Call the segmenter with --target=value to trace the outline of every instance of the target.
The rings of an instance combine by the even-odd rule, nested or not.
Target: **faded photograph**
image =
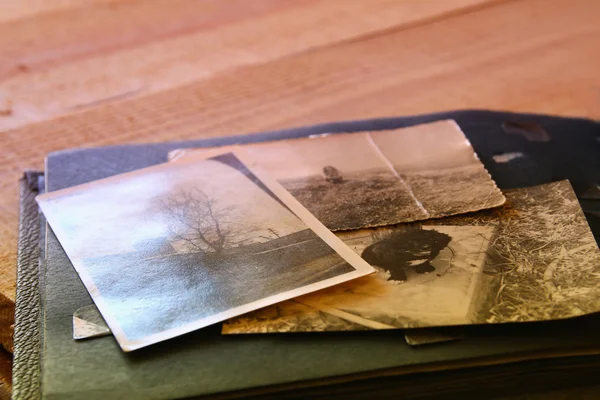
[[[332,135],[249,144],[242,147],[301,203],[331,230],[336,231],[389,225],[462,213],[499,206],[504,202],[504,197],[481,163],[464,135],[453,121],[442,121],[396,130]],[[177,150],[170,154],[171,161],[177,162],[195,154],[208,154],[216,148]]]
[[[600,252],[570,184],[565,181],[535,187],[505,191],[508,200],[503,207],[455,217],[428,221],[426,226],[402,226],[338,233],[344,242],[378,270],[376,274],[235,318],[226,322],[223,327],[223,333],[246,333],[410,328],[471,324],[538,321],[568,318],[600,311]]]
[[[176,164],[166,164],[39,196],[38,201],[45,215],[122,348],[128,351],[203,327],[249,311],[368,274],[373,269],[323,226],[273,180],[249,169],[241,154],[226,153],[207,159],[198,159]]]

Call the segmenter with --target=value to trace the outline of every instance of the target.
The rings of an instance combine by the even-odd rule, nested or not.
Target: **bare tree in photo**
[[[242,223],[235,221],[235,207],[221,205],[216,198],[208,195],[200,189],[193,188],[183,190],[160,201],[162,209],[169,218],[169,228],[174,239],[184,242],[190,251],[201,253],[212,252],[219,257],[226,249],[243,244],[247,239],[243,237],[247,231]]]

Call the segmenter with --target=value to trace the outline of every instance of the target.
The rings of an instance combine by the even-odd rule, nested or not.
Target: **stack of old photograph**
[[[401,329],[412,346],[458,338],[435,331],[439,327],[558,320],[600,311],[600,252],[569,181],[558,181],[540,186],[500,191],[457,124],[449,120],[393,130],[344,133],[213,148],[182,149],[171,152],[167,163],[40,195],[36,200],[96,305],[80,308],[73,315],[73,338],[78,340],[113,334],[123,351],[131,351],[218,323],[223,335]]]

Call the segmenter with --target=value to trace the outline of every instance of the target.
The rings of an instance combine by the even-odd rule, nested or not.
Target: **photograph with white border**
[[[374,270],[313,216],[282,187],[238,148],[218,154],[191,157],[182,162],[163,164],[37,196],[37,200],[45,216],[122,349],[129,352],[260,308],[370,274]]]

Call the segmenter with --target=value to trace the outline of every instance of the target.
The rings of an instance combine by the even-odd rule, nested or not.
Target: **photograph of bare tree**
[[[46,217],[123,350],[130,351],[275,303],[366,275],[374,270],[320,223],[274,180],[257,170],[251,170],[243,154],[225,153],[206,159],[200,157],[175,164],[165,164],[39,196],[38,201]]]
[[[491,323],[542,321],[575,317],[600,311],[600,252],[569,182],[563,181],[540,186],[506,191],[507,201],[503,207],[465,215],[427,221],[427,225],[416,224],[338,233],[339,238],[376,268],[376,274],[240,316],[224,323],[223,333],[251,333],[412,328]]]
[[[395,130],[352,133],[248,144],[242,147],[303,205],[331,230],[336,231],[382,226],[464,213],[499,206],[506,200],[475,154],[467,139],[454,121],[442,121]],[[175,150],[170,155],[170,161],[177,162],[195,154],[209,154],[217,148]]]

